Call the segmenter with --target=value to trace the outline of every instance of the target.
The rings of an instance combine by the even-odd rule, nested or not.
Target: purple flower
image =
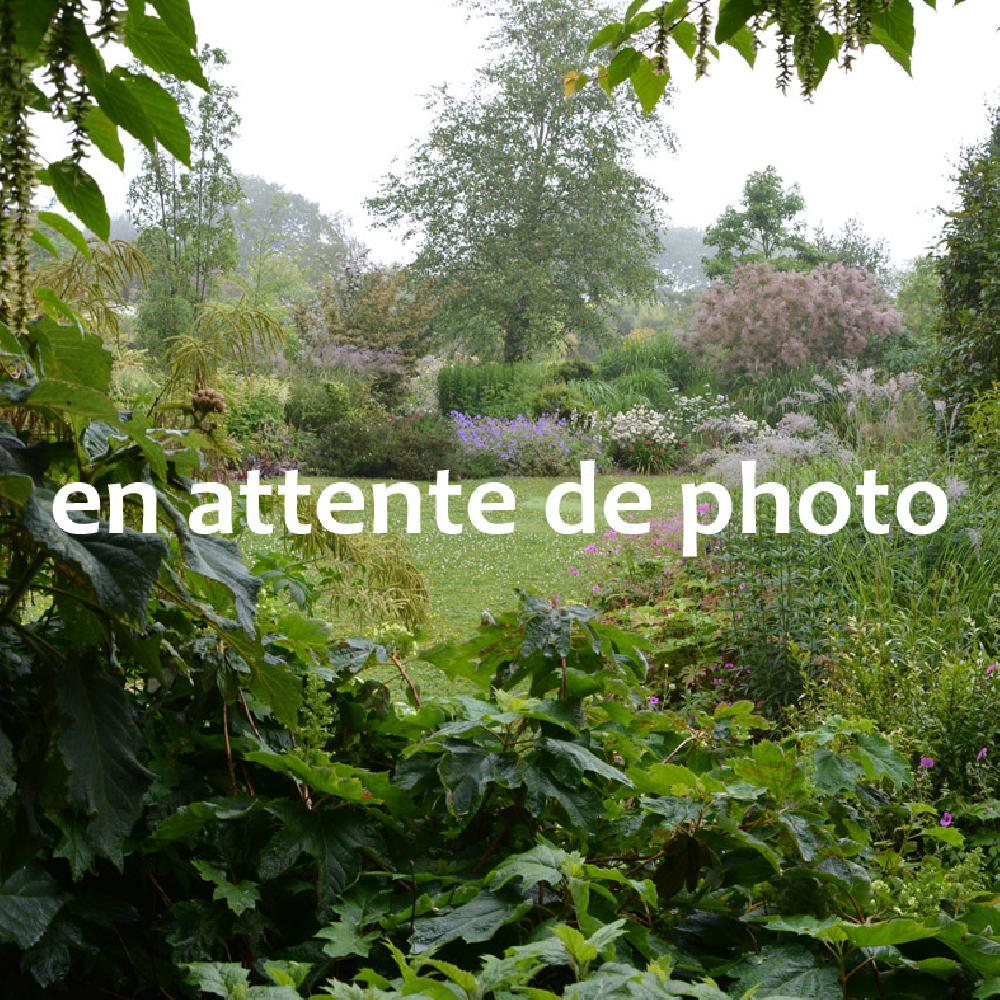
[[[647,699],[650,706],[655,706],[659,704],[660,700],[659,696],[651,696]]]
[[[575,577],[580,575],[579,569],[572,565],[568,565],[567,570],[568,574]]]
[[[601,588],[600,584],[596,583],[592,585],[591,590],[593,594],[598,594],[601,592]]]
[[[939,822],[940,826],[945,827],[950,827],[953,821],[953,817],[951,813],[946,811],[943,814]]]
[[[593,544],[589,544],[584,547],[583,551],[587,553],[593,553],[597,552],[597,546]]]
[[[991,663],[986,669],[986,673],[987,677],[991,677],[998,668],[998,663]]]
[[[985,759],[987,755],[988,751],[987,747],[983,746],[978,752],[976,756],[977,762]]]
[[[919,763],[919,767],[923,769],[930,769],[935,766],[935,762],[933,758],[928,756],[922,756]]]

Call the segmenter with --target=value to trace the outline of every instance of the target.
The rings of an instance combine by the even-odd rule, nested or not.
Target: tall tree
[[[1000,106],[990,109],[988,131],[984,140],[964,151],[956,182],[959,205],[948,215],[938,265],[941,293],[941,308],[937,330],[940,346],[932,371],[934,390],[951,406],[964,410],[977,394],[987,392],[994,382],[1000,381],[1000,184]]]
[[[296,268],[306,284],[316,288],[326,281],[341,281],[350,264],[362,257],[363,251],[358,240],[350,233],[348,221],[342,214],[326,214],[319,205],[299,194],[287,191],[280,185],[256,176],[239,175],[238,179],[243,199],[233,215],[241,270],[254,285],[266,282],[269,274],[279,260]]]
[[[435,280],[444,293],[440,325],[454,336],[479,339],[478,347],[514,362],[571,330],[594,336],[603,330],[605,304],[612,299],[650,294],[658,276],[651,262],[658,249],[656,222],[659,193],[633,169],[630,153],[635,136],[649,140],[667,134],[657,118],[644,118],[634,102],[612,102],[596,90],[568,103],[561,85],[564,73],[583,58],[597,21],[585,0],[504,0],[493,4],[468,4],[495,20],[488,44],[490,60],[479,72],[471,97],[459,100],[442,87],[428,100],[435,124],[428,138],[417,146],[403,175],[390,174],[369,206],[381,225],[406,224],[406,238],[420,238],[415,270]]]
[[[796,266],[795,259],[808,247],[801,215],[805,208],[805,203],[797,184],[786,185],[773,165],[763,170],[751,173],[744,183],[742,200],[739,206],[728,206],[713,225],[707,228],[704,239],[705,244],[716,249],[715,256],[702,258],[706,272],[711,278],[728,275],[736,264],[769,263],[781,270]]]
[[[195,96],[185,84],[164,79],[162,85],[173,93],[191,138],[190,167],[159,145],[145,153],[142,167],[129,188],[129,215],[139,231],[139,246],[151,260],[150,296],[140,322],[157,341],[183,331],[190,321],[191,306],[206,300],[215,276],[237,264],[236,243],[232,212],[242,196],[228,156],[241,121],[234,107],[235,91],[211,77],[208,89]],[[199,56],[208,78],[228,64],[224,51],[205,47]]]

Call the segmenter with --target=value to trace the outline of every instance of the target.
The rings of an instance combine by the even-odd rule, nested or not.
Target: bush
[[[696,346],[730,379],[763,374],[841,359],[862,359],[884,339],[900,332],[902,321],[872,274],[840,264],[829,265],[810,272],[780,271],[764,263],[735,267],[729,282],[706,289],[695,317]]]
[[[486,416],[509,418],[529,412],[532,399],[546,378],[543,366],[526,363],[507,364],[501,363],[484,363],[479,364],[453,364],[442,369],[438,376],[438,401],[440,412],[445,415],[455,411]]]
[[[554,380],[569,383],[593,378],[597,370],[596,366],[592,361],[582,358],[577,358],[564,361],[555,366],[550,374]]]
[[[600,466],[605,461],[600,434],[586,423],[574,422],[547,415],[530,420],[522,415],[510,420],[453,413],[451,418],[467,470],[479,476],[517,475],[528,476],[554,476],[577,474],[580,461],[593,460]]]
[[[590,413],[592,407],[588,398],[575,384],[546,383],[532,398],[530,410],[531,414],[536,417],[547,414],[562,418],[569,418],[574,415]]]
[[[645,339],[627,338],[601,355],[598,368],[600,378],[607,381],[630,375],[653,372],[666,377],[672,387],[681,389],[704,380],[705,372],[688,348],[681,344],[671,334],[661,333]]]

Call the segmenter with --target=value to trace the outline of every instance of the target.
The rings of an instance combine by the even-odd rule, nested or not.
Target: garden
[[[626,13],[577,0],[509,0],[464,6],[489,29],[472,89],[430,94],[431,130],[373,189],[366,208],[379,227],[406,229],[412,260],[380,265],[343,216],[233,165],[241,124],[227,53],[203,43],[187,0],[0,2],[0,258],[0,969],[5,997],[531,1000],[986,998],[1000,993],[1000,107],[984,111],[980,139],[959,150],[935,248],[904,265],[853,219],[833,234],[812,226],[800,188],[770,165],[741,179],[741,197],[702,230],[677,233],[664,223],[664,193],[635,166],[638,145],[673,146],[671,65],[777,55],[780,86],[813,97],[837,67],[881,50],[908,70],[915,42],[912,0],[631,3]],[[818,533],[782,513],[776,489],[753,496],[757,532],[739,530],[746,462],[796,500],[815,483],[836,484],[855,502],[839,531]],[[685,555],[682,486],[710,482],[733,492],[734,517]],[[545,513],[548,496],[595,466],[594,530],[557,534]],[[223,484],[228,532],[193,531],[200,483]],[[68,514],[91,533],[67,531],[53,498],[69,482],[94,488],[98,510]],[[651,506],[610,523],[602,500],[629,482],[649,490]],[[99,156],[129,174],[126,215],[112,218],[108,185],[94,179]],[[818,525],[842,520],[829,489],[811,500]],[[144,507],[126,486],[144,483],[156,498],[151,531]],[[316,497],[346,495],[335,531]],[[934,498],[913,483],[939,486],[948,511],[934,531]],[[587,506],[570,491],[561,516],[576,525]],[[719,514],[715,500],[701,497],[701,524]],[[49,124],[63,149],[39,152]]]

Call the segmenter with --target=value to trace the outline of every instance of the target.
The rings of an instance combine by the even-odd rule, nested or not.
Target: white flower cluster
[[[674,432],[664,425],[664,414],[645,406],[636,406],[626,411],[617,413],[604,422],[604,431],[611,442],[619,448],[627,449],[639,442],[648,440],[659,445],[670,445],[678,440]]]
[[[765,421],[757,421],[741,411],[712,417],[701,422],[695,429],[699,434],[719,444],[733,443],[752,440],[773,435],[776,431]]]

